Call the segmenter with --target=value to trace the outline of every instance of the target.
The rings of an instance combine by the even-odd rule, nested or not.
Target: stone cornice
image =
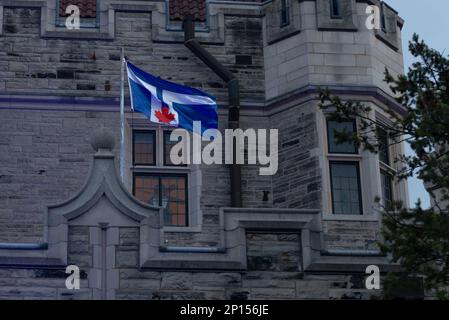
[[[119,112],[119,98],[108,98],[104,97],[92,98],[68,96],[55,96],[6,93],[0,95],[0,109],[21,110],[64,111],[107,112]],[[268,116],[293,106],[309,101],[318,99],[318,86],[310,85],[282,95],[264,102],[242,101],[241,106],[242,115]],[[393,109],[397,113],[404,116],[406,111],[401,105],[397,103],[393,97],[379,88],[371,86],[323,86],[323,88],[329,88],[333,94],[347,97],[349,99],[360,101],[371,101],[381,106]],[[227,105],[225,101],[218,101],[220,113],[226,113]],[[129,99],[125,99],[125,106],[130,105]],[[127,107],[127,112],[132,111]]]

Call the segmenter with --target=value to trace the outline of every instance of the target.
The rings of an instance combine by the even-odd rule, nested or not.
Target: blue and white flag
[[[193,121],[201,121],[201,133],[208,129],[217,129],[218,125],[218,121],[217,106],[215,98],[199,90],[163,80],[143,71],[127,61],[126,62],[132,109],[138,112],[144,113],[151,122],[185,129],[193,132]]]

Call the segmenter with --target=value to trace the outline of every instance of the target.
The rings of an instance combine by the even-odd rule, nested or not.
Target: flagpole
[[[125,124],[124,101],[124,96],[125,74],[125,60],[124,49],[122,46],[121,51],[121,78],[120,101],[120,122],[121,126],[120,149],[120,176],[123,183],[124,183],[125,161]]]

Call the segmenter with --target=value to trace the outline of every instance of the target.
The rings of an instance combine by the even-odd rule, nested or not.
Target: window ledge
[[[377,214],[354,215],[340,215],[325,213],[323,213],[322,220],[325,221],[349,221],[374,222],[378,222],[379,218]]]
[[[162,229],[164,233],[200,233],[202,230],[201,225],[197,225],[193,226],[187,226],[183,227],[171,226],[164,226]]]
[[[379,160],[379,163],[381,170],[387,171],[388,173],[395,174],[397,173],[397,170],[389,165]]]
[[[43,32],[42,37],[45,38],[64,38],[64,39],[68,38],[86,40],[84,39],[93,40],[112,40],[113,38],[112,34],[99,32],[99,29],[91,29],[69,30],[65,28],[59,28],[53,31],[47,31]]]
[[[147,166],[137,165],[129,168],[133,172],[144,173],[148,172],[149,173],[155,172],[156,173],[172,173],[176,172],[183,173],[188,173],[192,171],[192,168],[188,166]]]
[[[327,156],[329,160],[362,160],[363,158],[364,157],[360,154],[328,154]]]

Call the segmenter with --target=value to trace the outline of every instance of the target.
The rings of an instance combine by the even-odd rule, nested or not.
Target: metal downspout
[[[201,46],[199,42],[195,37],[195,33],[194,22],[191,16],[186,16],[183,23],[184,35],[184,45],[222,79],[227,84],[228,92],[229,109],[228,112],[228,125],[229,129],[235,129],[239,128],[239,115],[240,105],[239,82],[235,75],[233,74],[205,49]],[[241,178],[241,166],[236,164],[236,151],[239,148],[234,144],[233,156],[234,156],[233,162],[230,166],[231,198],[231,207],[242,207]]]

